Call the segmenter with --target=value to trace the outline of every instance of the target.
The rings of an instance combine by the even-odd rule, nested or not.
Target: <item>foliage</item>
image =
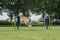
[[[2,21],[0,21],[0,25],[12,25],[12,22]]]
[[[19,10],[22,10],[25,15],[25,11],[26,12],[30,9],[36,12],[38,12],[42,11],[47,10],[48,15],[49,14],[52,14],[52,12],[56,12],[56,15],[54,16],[59,16],[60,17],[59,13],[60,15],[60,0],[0,0],[1,3],[2,1],[2,4],[0,4],[2,7],[5,6],[7,7],[5,8],[7,8],[14,11],[14,13],[16,16],[19,12]]]

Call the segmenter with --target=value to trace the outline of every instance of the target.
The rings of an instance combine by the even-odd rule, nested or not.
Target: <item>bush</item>
[[[42,27],[43,23],[44,22],[32,22],[31,24],[34,26],[41,25]]]
[[[43,22],[40,22],[32,21],[31,25],[32,24],[33,26],[37,26],[40,25],[38,26],[43,25]],[[0,21],[0,25],[12,25],[12,22],[2,21]],[[26,26],[28,25],[22,24],[20,25],[25,26]]]
[[[60,25],[60,21],[56,21],[52,23],[54,24],[52,25]]]
[[[0,25],[11,25],[11,22],[4,21],[0,21]]]

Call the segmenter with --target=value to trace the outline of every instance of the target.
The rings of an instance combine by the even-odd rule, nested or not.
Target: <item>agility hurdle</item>
[[[50,16],[47,16],[45,20],[46,29],[50,29],[51,25],[51,20]]]
[[[18,31],[20,24],[20,18],[21,17],[17,16],[15,17],[14,18],[14,28],[16,31],[16,26]]]

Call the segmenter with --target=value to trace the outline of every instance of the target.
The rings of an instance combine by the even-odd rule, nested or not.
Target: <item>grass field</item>
[[[14,28],[12,27],[0,27],[0,40],[60,40],[60,26],[54,26],[52,27],[48,30],[45,29],[45,27],[31,27],[33,28],[25,27],[20,27],[20,29],[18,30],[14,30]]]

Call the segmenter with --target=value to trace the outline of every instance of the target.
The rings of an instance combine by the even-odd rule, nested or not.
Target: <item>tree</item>
[[[30,9],[36,12],[38,12],[42,11],[47,10],[47,13],[50,15],[52,15],[52,12],[56,12],[56,16],[59,16],[60,18],[59,12],[60,14],[60,0],[0,0],[3,4],[0,6],[4,6],[5,5],[8,9],[13,10],[15,15],[17,15],[19,12],[19,10],[22,10],[25,16],[26,14],[26,12]],[[14,3],[15,3],[15,4],[14,5]]]

